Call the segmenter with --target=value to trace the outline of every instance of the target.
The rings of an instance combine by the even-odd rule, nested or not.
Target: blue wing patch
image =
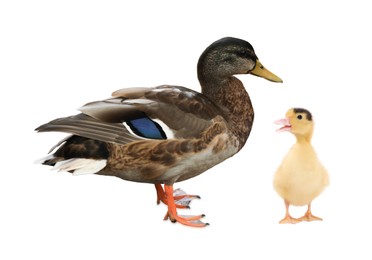
[[[139,118],[128,121],[127,122],[128,125],[134,133],[140,136],[145,138],[156,139],[167,139],[167,137],[160,125],[146,116]]]

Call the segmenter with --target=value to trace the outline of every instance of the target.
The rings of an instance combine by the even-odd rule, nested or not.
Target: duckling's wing
[[[205,129],[213,123],[213,119],[222,113],[219,108],[203,95],[187,88],[166,85],[153,88],[132,88],[119,90],[113,93],[113,97],[106,100],[89,103],[79,109],[82,113],[74,116],[54,120],[35,129],[40,132],[49,131],[59,131],[66,132],[85,137],[110,143],[125,144],[129,142],[145,138],[150,139],[185,138],[190,138],[199,136]]]

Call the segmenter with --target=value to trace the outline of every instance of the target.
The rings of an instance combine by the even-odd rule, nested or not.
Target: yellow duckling
[[[313,132],[314,124],[312,115],[308,110],[301,108],[291,108],[286,114],[286,119],[276,120],[276,124],[285,125],[276,131],[281,132],[288,131],[295,135],[297,141],[292,147],[284,158],[274,177],[274,187],[278,194],[284,199],[286,210],[286,216],[278,223],[290,223],[294,224],[303,221],[323,220],[311,214],[311,203],[324,189],[329,183],[329,178],[327,172],[318,159],[315,151],[311,143],[311,139]],[[301,206],[308,205],[308,209],[304,216],[297,219],[292,217],[289,213],[289,205]]]

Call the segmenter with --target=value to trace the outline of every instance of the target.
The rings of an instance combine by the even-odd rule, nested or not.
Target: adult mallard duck
[[[118,177],[125,180],[155,184],[159,204],[161,200],[169,207],[165,218],[188,226],[201,227],[208,225],[199,220],[205,215],[191,216],[182,216],[177,214],[177,208],[188,208],[190,201],[198,196],[187,194],[180,190],[173,190],[173,184],[196,176],[237,153],[244,145],[250,133],[253,121],[254,113],[250,99],[241,81],[232,75],[249,73],[276,82],[282,82],[281,79],[263,67],[250,44],[242,39],[227,37],[214,42],[202,53],[197,66],[198,78],[202,88],[202,93],[178,86],[164,85],[152,88],[128,88],[119,90],[113,93],[111,98],[86,104],[80,108],[80,114],[54,120],[37,128],[38,132],[59,131],[73,134],[52,147],[57,150],[41,160],[41,164],[52,165],[56,169],[77,174],[91,173]]]
[[[329,183],[329,179],[327,171],[320,162],[311,143],[314,125],[312,114],[308,110],[301,108],[291,108],[286,114],[286,118],[276,121],[276,123],[284,126],[277,130],[280,132],[288,131],[295,135],[296,139],[296,143],[292,147],[284,158],[274,177],[274,188],[284,200],[286,211],[285,217],[278,223],[290,223],[294,224],[303,221],[323,220],[313,215],[311,211],[311,203],[324,189]],[[297,219],[292,217],[289,212],[289,205],[302,206],[307,204],[308,208],[303,217]]]

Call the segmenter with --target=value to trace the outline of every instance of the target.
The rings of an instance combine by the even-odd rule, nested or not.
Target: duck
[[[78,114],[53,120],[36,128],[36,132],[63,132],[71,134],[53,146],[48,155],[37,162],[52,167],[56,170],[69,172],[74,175],[85,174],[93,174],[117,177],[127,181],[154,184],[157,196],[157,203],[163,202],[168,208],[164,219],[193,227],[204,227],[209,225],[201,220],[205,215],[178,215],[178,209],[189,209],[189,203],[200,196],[189,194],[180,189],[174,189],[173,184],[195,177],[239,152],[245,144],[251,131],[254,117],[254,112],[250,98],[241,80],[234,76],[238,74],[251,74],[273,82],[283,82],[280,78],[265,68],[259,60],[251,44],[244,40],[232,37],[225,37],[214,42],[205,49],[197,62],[197,74],[201,89],[201,93],[178,85],[163,85],[155,87],[142,87],[126,88],[115,91],[110,98],[88,103],[80,108]]]
[[[279,223],[282,224],[295,224],[304,221],[320,221],[323,219],[313,215],[311,209],[311,204],[314,199],[319,196],[322,192],[329,184],[329,176],[327,171],[318,158],[316,152],[311,143],[314,127],[314,122],[312,114],[309,110],[302,108],[292,108],[287,111],[286,118],[275,121],[275,123],[283,126],[276,131],[281,132],[290,132],[295,136],[296,142],[290,149],[282,161],[275,174],[273,184],[276,191],[284,201],[286,211],[285,216]],[[289,205],[300,206],[307,206],[307,210],[303,216],[299,218],[295,218],[290,215],[289,210]]]

